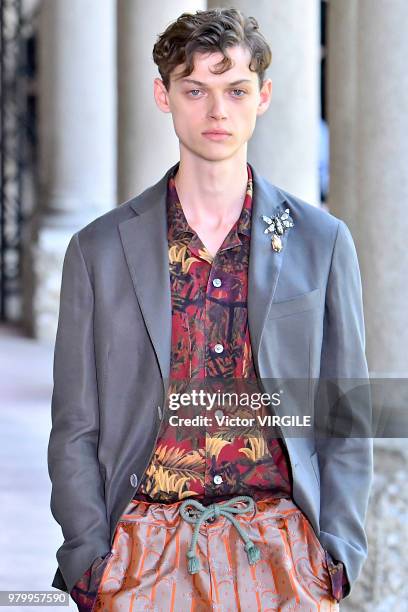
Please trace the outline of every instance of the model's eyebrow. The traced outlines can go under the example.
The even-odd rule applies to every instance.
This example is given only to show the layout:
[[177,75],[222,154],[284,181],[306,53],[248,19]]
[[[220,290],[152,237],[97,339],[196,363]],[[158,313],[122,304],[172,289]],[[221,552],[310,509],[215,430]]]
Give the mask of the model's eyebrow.
[[[187,78],[183,78],[182,81],[184,83],[189,83],[197,85],[202,87],[206,87],[208,85],[205,83],[201,82],[197,80]],[[249,79],[240,79],[235,81],[228,84],[228,86],[235,86],[244,83],[251,83],[253,82]]]

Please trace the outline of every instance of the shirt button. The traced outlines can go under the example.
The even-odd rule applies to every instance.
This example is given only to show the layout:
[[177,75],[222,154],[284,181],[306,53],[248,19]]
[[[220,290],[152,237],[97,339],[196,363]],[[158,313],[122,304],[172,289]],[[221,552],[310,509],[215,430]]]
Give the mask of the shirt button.
[[222,410],[216,410],[214,414],[215,414],[215,416],[219,418],[223,417],[224,414]]
[[212,282],[214,287],[220,287],[222,283],[221,279],[219,278],[214,278]]
[[221,484],[223,481],[221,476],[219,475],[215,475],[213,479],[214,483],[217,485]]
[[222,344],[216,344],[214,347],[214,349],[216,353],[220,353],[223,352],[224,348]]
[[130,477],[130,482],[132,486],[133,487],[137,487],[138,481],[138,479],[137,474],[133,473]]

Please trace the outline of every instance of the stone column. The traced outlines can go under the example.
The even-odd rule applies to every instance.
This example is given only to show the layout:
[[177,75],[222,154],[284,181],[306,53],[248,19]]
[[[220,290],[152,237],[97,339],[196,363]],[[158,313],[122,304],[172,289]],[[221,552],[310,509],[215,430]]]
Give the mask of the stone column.
[[349,224],[357,245],[364,287],[368,358],[371,372],[395,377],[408,375],[408,327],[406,323],[406,280],[408,276],[408,252],[407,247],[408,217],[405,213],[405,206],[408,199],[407,167],[408,163],[408,113],[408,76],[405,59],[408,46],[405,28],[408,18],[408,2],[395,0],[390,4],[365,0],[356,3],[352,0],[334,0],[329,6],[329,120],[331,135],[331,158],[332,176],[329,203],[331,212],[345,219]]
[[337,211],[341,217],[350,227],[356,242],[358,229],[355,222],[355,214],[357,207],[355,146],[357,135],[356,117],[357,75],[357,52],[358,4],[353,0],[345,0],[341,2],[331,1],[328,5],[327,35],[328,47],[326,89],[326,94],[330,135],[330,206],[333,212]]
[[38,241],[32,253],[35,282],[33,301],[33,334],[40,338],[54,340],[56,328],[62,259],[70,236],[93,219],[116,205],[116,25],[114,0],[44,0],[41,6],[39,41],[39,126],[40,160],[39,167],[41,215],[38,221]]
[[319,125],[320,108],[319,95],[319,3],[315,0],[257,0],[237,0],[232,3],[225,0],[209,0],[209,9],[221,6],[237,8],[247,15],[253,15],[258,21],[261,29],[272,49],[272,63],[266,75],[272,79],[273,87],[271,105],[265,114],[258,119],[255,131],[248,148],[248,158],[262,174],[272,182],[313,204],[319,203],[320,199],[318,169]]
[[171,115],[162,113],[155,104],[153,93],[153,80],[160,76],[152,58],[152,51],[158,35],[183,12],[193,12],[206,9],[206,0],[173,0],[167,3],[160,0],[118,0],[118,32],[119,108],[118,127],[119,131],[118,146],[118,185],[119,201],[122,202],[139,193],[162,177],[166,170],[179,159],[179,151],[178,140],[174,132]]
[[[405,58],[408,52],[405,24],[408,19],[408,4],[403,0],[395,0],[389,3],[366,0],[330,0],[328,44],[329,77],[328,84],[328,115],[331,138],[331,174],[329,204],[330,212],[345,220],[349,226],[356,244],[361,269],[365,318],[367,354],[371,378],[379,385],[379,380],[385,378],[406,378],[408,372],[406,308],[406,280],[408,276],[408,253],[406,248],[408,219],[405,208],[408,197],[407,167],[408,163],[408,144],[406,136],[408,128],[408,77]],[[344,602],[344,612],[358,610],[399,609],[408,596],[405,578],[408,568],[405,546],[408,525],[406,488],[408,447],[406,439],[379,438],[374,440],[375,454],[375,476],[366,524],[368,538],[369,556],[351,597]],[[391,381],[383,386],[384,414],[391,408],[406,406],[406,382]]]

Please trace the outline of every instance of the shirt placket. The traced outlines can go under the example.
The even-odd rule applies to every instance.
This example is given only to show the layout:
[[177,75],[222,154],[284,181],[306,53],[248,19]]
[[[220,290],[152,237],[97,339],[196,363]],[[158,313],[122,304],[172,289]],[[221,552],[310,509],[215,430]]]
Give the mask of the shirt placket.
[[[217,362],[221,365],[223,360],[228,358],[230,349],[226,332],[219,332],[215,326],[211,324],[211,309],[214,298],[221,299],[226,303],[232,302],[226,280],[228,275],[225,270],[225,265],[228,261],[228,257],[232,254],[232,249],[242,244],[237,232],[237,224],[231,230],[216,254],[213,258],[197,235],[190,241],[189,250],[192,255],[203,259],[203,265],[208,265],[208,275],[203,289],[205,292],[203,326],[205,349],[203,353],[203,362],[201,371],[206,382],[205,390],[214,392],[215,388],[210,379],[213,371],[217,372],[217,368],[212,367],[210,372],[209,361]],[[222,406],[217,406],[209,413],[204,405],[201,414],[209,415],[212,420],[212,426],[204,426],[199,434],[205,451],[205,468],[204,481],[205,497],[211,497],[222,495],[226,485],[218,459],[223,446],[224,442],[213,435],[217,428],[215,417],[225,416]],[[220,377],[224,368],[220,367],[219,373]]]

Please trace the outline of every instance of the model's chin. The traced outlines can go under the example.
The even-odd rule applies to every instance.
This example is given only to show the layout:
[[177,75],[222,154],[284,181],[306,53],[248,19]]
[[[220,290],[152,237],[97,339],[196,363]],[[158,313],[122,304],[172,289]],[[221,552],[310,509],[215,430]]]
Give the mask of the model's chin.
[[226,160],[232,158],[236,154],[236,150],[222,151],[215,152],[211,151],[202,151],[196,152],[196,156],[208,161],[214,162],[218,162]]
[[232,143],[226,141],[222,142],[218,142],[207,140],[204,144],[202,143],[191,145],[182,142],[182,146],[195,156],[206,160],[207,161],[221,161],[229,159],[235,155],[239,149],[236,144],[232,145]]

